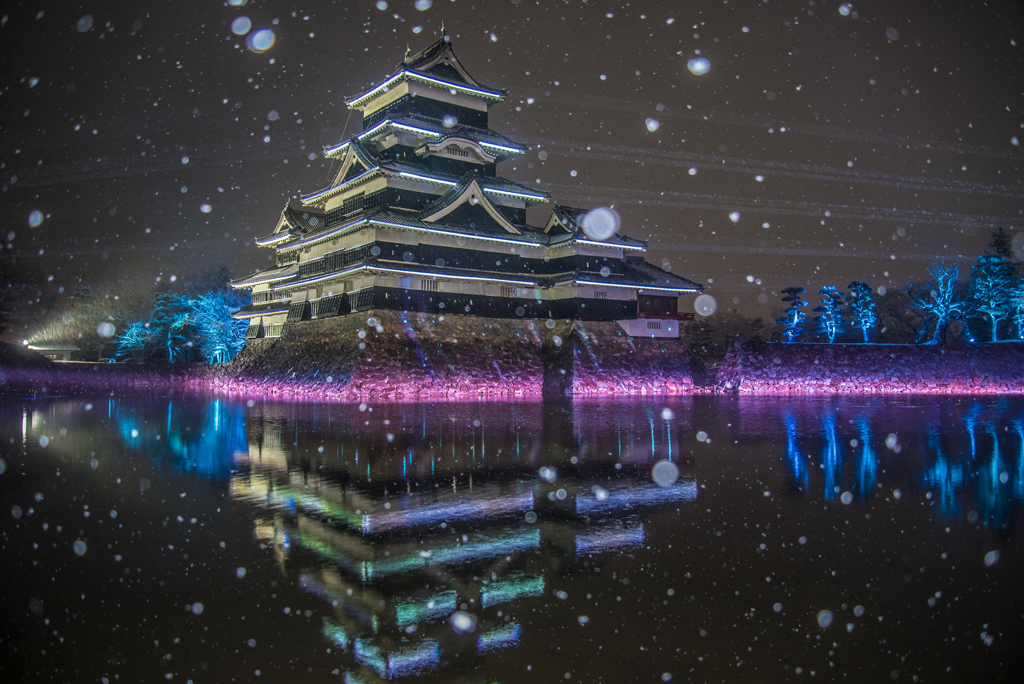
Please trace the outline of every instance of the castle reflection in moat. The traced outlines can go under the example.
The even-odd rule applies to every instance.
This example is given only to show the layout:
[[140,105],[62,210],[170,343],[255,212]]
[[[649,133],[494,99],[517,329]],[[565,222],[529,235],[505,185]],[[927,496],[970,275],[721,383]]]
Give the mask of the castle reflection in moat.
[[[636,513],[653,506],[690,503],[697,498],[698,485],[678,453],[679,429],[652,407],[649,415],[610,422],[598,431],[583,429],[572,405],[504,405],[494,412],[478,405],[438,407],[408,406],[366,408],[338,429],[335,420],[305,414],[298,421],[285,405],[264,405],[247,420],[248,452],[235,451],[230,495],[257,504],[265,511],[256,522],[257,537],[274,548],[283,573],[325,601],[323,637],[353,660],[345,669],[348,682],[379,681],[423,672],[454,661],[465,667],[490,650],[516,647],[532,616],[518,613],[522,598],[552,595],[552,580],[571,567],[590,566],[595,555],[645,544],[645,530]],[[651,480],[651,468],[659,460],[671,460],[681,466],[681,478],[664,487]],[[469,616],[471,635],[451,618],[461,612]]]
[[[761,497],[763,488],[731,480],[697,481],[698,465],[721,461],[707,471],[756,475],[760,466],[783,465],[770,476],[794,504],[830,506],[897,498],[930,507],[936,524],[969,523],[1007,538],[1024,492],[1024,414],[1019,400],[866,400],[671,399],[639,402],[483,403],[365,405],[210,400],[202,412],[194,402],[107,402],[100,404],[127,450],[148,452],[160,469],[191,473],[225,482],[231,496],[256,507],[255,533],[290,581],[323,600],[322,635],[349,682],[371,682],[431,671],[452,678],[495,649],[511,649],[532,634],[538,601],[557,601],[566,576],[599,572],[606,561],[652,543],[651,515],[691,505],[701,492]],[[653,481],[652,467],[669,460],[679,469],[680,478],[665,488]],[[26,413],[22,421],[25,436],[54,416]],[[467,624],[452,625],[453,616],[463,613]],[[739,466],[742,459],[753,459],[751,469]]]

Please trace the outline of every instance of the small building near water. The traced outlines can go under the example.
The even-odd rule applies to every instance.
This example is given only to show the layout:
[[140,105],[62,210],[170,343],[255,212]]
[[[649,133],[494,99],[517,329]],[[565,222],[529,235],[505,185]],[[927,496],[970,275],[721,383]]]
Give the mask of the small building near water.
[[54,361],[78,361],[82,360],[82,350],[78,347],[69,343],[55,342],[51,343],[28,344],[26,348]]
[[628,334],[649,337],[679,337],[678,321],[694,317],[679,310],[680,296],[700,294],[702,285],[649,264],[644,260],[647,244],[619,231],[618,216],[611,208],[582,209],[554,204],[543,227],[527,224],[527,208],[551,201],[547,193],[498,176],[498,165],[527,152],[527,147],[488,128],[488,110],[506,98],[506,92],[478,83],[458,60],[447,34],[424,50],[406,56],[393,74],[346,104],[363,116],[362,132],[323,151],[336,170],[329,186],[288,203],[270,233],[257,239],[257,245],[274,250],[276,266],[232,282],[233,287],[251,291],[251,303],[233,315],[250,321],[247,338],[277,337],[290,322],[345,315],[375,309],[493,317],[618,321]]

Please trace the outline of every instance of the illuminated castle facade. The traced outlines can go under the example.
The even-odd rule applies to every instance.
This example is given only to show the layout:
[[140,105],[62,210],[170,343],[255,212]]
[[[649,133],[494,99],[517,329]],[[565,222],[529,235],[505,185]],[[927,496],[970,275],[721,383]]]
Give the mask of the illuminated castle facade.
[[233,315],[250,321],[248,339],[279,336],[287,323],[377,309],[475,316],[619,321],[629,334],[678,337],[678,320],[693,317],[678,311],[679,295],[700,293],[702,286],[644,262],[646,243],[616,232],[605,239],[593,239],[582,227],[586,211],[555,204],[544,227],[527,225],[527,208],[550,200],[547,194],[496,175],[498,164],[526,152],[526,147],[488,129],[488,109],[506,98],[506,93],[477,83],[457,59],[448,36],[418,53],[407,56],[392,76],[347,103],[363,115],[363,132],[325,151],[325,157],[335,161],[338,171],[329,187],[294,200],[284,209],[272,233],[256,240],[258,245],[275,250],[277,266],[233,282],[234,288],[251,290],[252,303]]

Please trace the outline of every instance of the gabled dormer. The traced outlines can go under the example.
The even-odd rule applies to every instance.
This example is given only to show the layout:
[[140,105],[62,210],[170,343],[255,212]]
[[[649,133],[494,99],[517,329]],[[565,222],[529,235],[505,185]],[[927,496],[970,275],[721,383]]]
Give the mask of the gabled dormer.
[[579,220],[587,211],[555,204],[550,217],[544,229],[544,232],[551,235],[562,235],[567,234],[572,235],[580,232]]
[[402,67],[440,78],[447,81],[458,82],[473,87],[488,90],[492,90],[472,77],[458,59],[455,53],[449,35],[442,27],[442,36],[436,42],[424,49],[414,54],[407,53],[401,64]]
[[373,168],[377,162],[369,150],[357,139],[353,138],[344,149],[341,166],[331,185],[335,186],[352,179]]
[[448,192],[420,212],[420,220],[430,223],[446,219],[452,221],[469,223],[478,217],[485,220],[489,219],[507,233],[519,235],[523,232],[509,220],[488,198],[477,177],[469,176],[461,181]]

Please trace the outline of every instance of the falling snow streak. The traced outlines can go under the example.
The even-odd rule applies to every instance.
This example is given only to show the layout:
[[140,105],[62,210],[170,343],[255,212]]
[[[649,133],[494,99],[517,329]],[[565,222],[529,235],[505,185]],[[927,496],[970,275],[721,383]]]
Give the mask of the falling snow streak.
[[1011,225],[1017,222],[1015,218],[982,214],[959,214],[931,211],[782,200],[769,200],[712,194],[646,190],[617,187],[587,186],[584,190],[577,185],[554,183],[544,183],[539,186],[548,191],[566,196],[580,196],[581,190],[588,201],[606,203],[634,203],[645,206],[706,209],[723,212],[723,219],[732,211],[789,216],[809,216],[825,220],[826,218],[862,221],[878,221],[928,225],[962,226]]
[[[917,149],[939,152],[1013,160],[1024,160],[1024,155],[1017,149],[999,150],[981,146],[941,141],[933,138],[905,136],[891,133],[805,123],[726,112],[689,108],[685,105],[667,106],[657,114],[662,124],[662,133],[666,132],[664,124],[666,119],[678,118],[706,123],[759,129],[767,133],[770,128],[783,135],[794,133],[838,140],[890,145],[903,149]],[[529,87],[516,86],[509,86],[519,95],[529,95],[535,97],[539,103],[549,102],[561,106],[591,111],[598,109],[635,113],[641,122],[653,110],[650,102],[619,99],[603,96],[589,95],[579,92],[540,91]]]
[[566,140],[542,139],[518,136],[517,140],[548,151],[562,151],[568,159],[582,158],[629,163],[657,164],[667,166],[739,173],[750,175],[774,176],[848,184],[866,184],[902,190],[987,195],[1014,198],[1024,198],[1024,188],[1000,184],[868,171],[814,164],[749,159],[693,152],[677,152],[651,147],[635,147]]
[[159,173],[179,173],[182,169],[182,156],[188,156],[188,167],[211,168],[242,165],[248,163],[289,158],[305,163],[307,152],[299,150],[294,141],[286,136],[271,136],[270,143],[264,143],[262,138],[243,138],[233,143],[223,142],[212,142],[200,149],[181,147],[157,151],[153,147],[141,145],[129,154],[109,155],[68,162],[53,162],[40,166],[11,167],[17,177],[16,187],[34,187],[135,176],[146,176]]
[[[659,250],[690,252],[748,254],[768,254],[798,256],[860,258],[885,259],[891,260],[894,250],[884,252],[858,245],[847,245],[841,248],[827,247],[809,247],[803,248],[787,247],[763,243],[756,245],[737,246],[713,244],[695,244],[663,242],[657,245]],[[912,252],[899,251],[898,260],[922,260],[931,261],[941,258],[941,255],[929,255]],[[728,278],[717,277],[715,283],[727,282]],[[740,278],[735,282],[747,283],[745,279]]]

